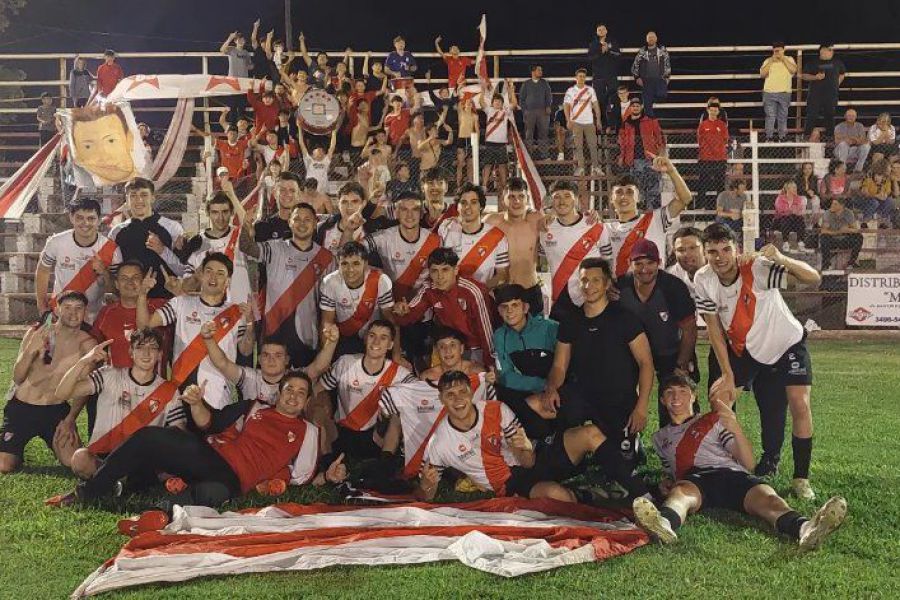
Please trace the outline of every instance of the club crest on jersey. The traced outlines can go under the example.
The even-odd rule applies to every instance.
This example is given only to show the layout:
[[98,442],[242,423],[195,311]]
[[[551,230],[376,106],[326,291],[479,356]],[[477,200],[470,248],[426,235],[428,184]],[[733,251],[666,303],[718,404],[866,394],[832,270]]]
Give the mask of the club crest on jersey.
[[151,413],[156,413],[159,408],[159,404],[157,400],[153,399],[149,402],[148,408]]
[[668,322],[669,318],[669,313],[666,311],[660,311],[659,314],[660,319],[664,322]]
[[485,256],[487,251],[486,250],[483,246],[479,246],[477,250],[479,256],[483,257]]
[[581,245],[582,245],[584,249],[589,250],[592,245],[592,244],[591,240],[587,239],[582,239],[581,241]]
[[355,389],[360,389],[360,384],[358,380],[359,379],[355,379],[350,383],[350,387],[351,387]]
[[458,303],[460,307],[463,311],[467,311],[467,304],[464,298],[457,298]]
[[349,305],[351,301],[349,298],[345,297],[344,297],[340,299],[342,305]]
[[749,293],[745,293],[743,294],[742,294],[740,299],[743,304],[748,305],[751,303],[752,299],[750,294]]
[[467,449],[465,445],[466,444],[459,444],[458,449],[459,452],[461,453],[465,453]]
[[130,406],[131,402],[131,395],[127,390],[123,390],[118,401],[122,404],[126,406]]
[[292,443],[296,440],[296,436],[294,432],[292,431],[288,431],[287,433],[287,437],[288,443]]
[[13,439],[14,436],[14,432],[8,431],[4,433],[3,440],[4,442],[8,442]]
[[499,454],[501,447],[501,441],[500,436],[496,435],[490,435],[487,439],[488,446],[492,452]]

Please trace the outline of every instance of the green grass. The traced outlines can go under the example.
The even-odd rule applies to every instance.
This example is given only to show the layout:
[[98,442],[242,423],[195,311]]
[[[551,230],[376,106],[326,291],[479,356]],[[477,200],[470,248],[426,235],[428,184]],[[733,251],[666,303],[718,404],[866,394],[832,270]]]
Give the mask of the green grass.
[[[891,342],[812,342],[811,346],[816,380],[813,397],[816,434],[812,471],[820,501],[833,494],[845,495],[851,509],[846,523],[819,552],[801,556],[792,544],[773,535],[766,526],[736,515],[720,513],[694,516],[680,534],[680,542],[672,547],[646,546],[626,556],[596,564],[577,565],[508,581],[452,563],[380,568],[333,568],[312,572],[231,577],[195,581],[175,586],[144,587],[113,595],[122,598],[303,598],[506,598],[510,597],[559,598],[629,597],[634,598],[710,597],[745,598],[900,598],[900,444],[900,354]],[[34,440],[26,452],[27,467],[18,473],[0,478],[0,598],[36,599],[65,597],[104,560],[115,554],[125,539],[115,533],[116,514],[94,509],[53,509],[44,507],[43,498],[72,488],[74,479],[55,463],[42,443]],[[751,397],[744,395],[738,412],[752,442],[758,443],[758,415]],[[17,344],[0,339],[0,382],[8,382]],[[789,442],[775,487],[783,492],[788,485],[791,468]],[[308,490],[292,490],[290,500],[308,501],[321,493]],[[815,506],[791,500],[799,511],[809,514]]]

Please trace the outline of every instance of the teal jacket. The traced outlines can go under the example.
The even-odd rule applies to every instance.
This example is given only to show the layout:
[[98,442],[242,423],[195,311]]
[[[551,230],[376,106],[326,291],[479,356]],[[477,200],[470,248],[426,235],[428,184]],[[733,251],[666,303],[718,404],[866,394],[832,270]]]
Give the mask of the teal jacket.
[[496,357],[497,378],[499,385],[515,390],[527,392],[538,392],[543,390],[546,382],[544,378],[523,375],[514,366],[510,356],[514,352],[527,349],[541,349],[546,350],[552,354],[555,350],[559,326],[558,322],[539,316],[529,316],[525,326],[521,332],[517,332],[505,324],[494,331],[493,338]]

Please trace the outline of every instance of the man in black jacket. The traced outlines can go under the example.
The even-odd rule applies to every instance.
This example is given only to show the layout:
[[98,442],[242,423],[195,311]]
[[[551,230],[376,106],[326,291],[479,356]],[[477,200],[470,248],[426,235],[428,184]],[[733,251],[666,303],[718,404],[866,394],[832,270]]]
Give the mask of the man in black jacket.
[[592,83],[600,105],[604,111],[604,123],[607,127],[613,122],[613,118],[609,113],[609,106],[611,106],[616,95],[618,70],[619,66],[620,50],[618,43],[609,37],[607,25],[600,23],[596,29],[596,35],[589,45],[588,54],[592,64]]

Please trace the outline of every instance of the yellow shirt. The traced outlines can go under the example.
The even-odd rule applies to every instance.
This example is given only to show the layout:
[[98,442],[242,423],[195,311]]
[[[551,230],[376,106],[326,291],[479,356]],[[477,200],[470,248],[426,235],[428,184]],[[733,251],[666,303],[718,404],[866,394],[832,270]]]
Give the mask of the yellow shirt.
[[[767,77],[765,78],[763,91],[773,93],[792,92],[792,79],[793,75],[782,62],[776,62],[770,57],[764,62],[768,62],[770,66]],[[784,59],[794,65],[794,60],[786,55]]]

